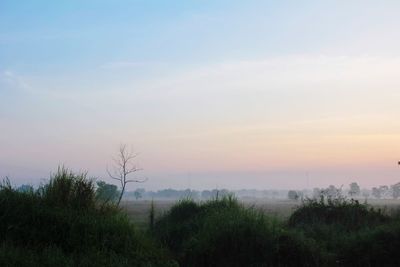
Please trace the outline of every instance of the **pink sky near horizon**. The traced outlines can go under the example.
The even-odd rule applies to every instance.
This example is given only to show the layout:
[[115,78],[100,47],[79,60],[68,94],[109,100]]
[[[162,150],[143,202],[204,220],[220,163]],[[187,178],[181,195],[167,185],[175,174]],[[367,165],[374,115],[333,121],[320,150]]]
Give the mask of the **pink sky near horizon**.
[[123,1],[94,3],[78,1],[45,1],[27,6],[14,1],[1,1],[0,14],[0,177],[9,176],[16,184],[27,183],[37,184],[62,164],[76,171],[87,170],[89,174],[111,182],[105,171],[121,143],[127,144],[140,154],[137,162],[145,170],[139,174],[150,178],[144,187],[149,189],[194,187],[199,188],[296,188],[348,184],[354,181],[365,187],[396,183],[400,181],[400,94],[400,4],[395,1],[315,1],[302,2],[284,1],[215,1],[198,3],[187,1],[180,3]]

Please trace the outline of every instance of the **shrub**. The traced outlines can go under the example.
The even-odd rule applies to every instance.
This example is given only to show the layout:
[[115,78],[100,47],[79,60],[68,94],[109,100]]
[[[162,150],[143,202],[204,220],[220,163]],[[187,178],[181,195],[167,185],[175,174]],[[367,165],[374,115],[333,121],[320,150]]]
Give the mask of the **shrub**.
[[68,206],[75,209],[89,209],[95,207],[95,193],[93,180],[87,179],[86,173],[76,174],[63,167],[59,167],[57,173],[51,177],[49,183],[40,188],[38,192],[40,193],[42,198],[48,205],[62,207]]
[[262,215],[250,210],[225,209],[218,212],[216,211],[206,210],[207,214],[201,214],[205,217],[199,222],[199,230],[192,235],[187,241],[185,245],[185,254],[182,260],[184,266],[246,266],[256,266],[269,265],[273,262],[274,248],[274,242],[279,232],[271,225],[265,219]]
[[[324,200],[323,196],[320,200],[306,200],[301,207],[294,211],[288,221],[288,226],[295,231],[301,232],[307,237],[315,240],[318,244],[323,252],[325,260],[330,265],[344,262],[343,257],[348,261],[348,256],[340,256],[344,253],[352,256],[353,250],[357,251],[356,245],[352,246],[350,244],[355,244],[352,238],[374,229],[390,222],[392,219],[387,216],[380,210],[376,210],[366,204],[361,204],[355,200],[348,200],[341,198]],[[361,252],[359,257],[354,259],[352,263],[357,262],[363,262]],[[348,244],[347,250],[343,253],[344,244]],[[372,266],[367,264],[366,266]]]
[[200,212],[200,208],[198,204],[190,200],[180,200],[177,204],[172,207],[167,213],[156,221],[153,229],[153,233],[159,241],[163,244],[167,246],[173,253],[177,254],[182,251],[182,246],[184,241],[190,237],[193,233],[197,231],[197,227],[196,223],[194,219]]
[[320,245],[314,240],[297,231],[286,231],[281,232],[277,241],[277,248],[278,246],[277,254],[275,262],[272,266],[331,266],[332,258],[331,256],[321,249]]
[[[182,201],[176,205],[156,222],[154,233],[159,240],[170,248],[182,266],[316,266],[319,261],[319,251],[309,242],[303,242],[306,238],[300,238],[292,233],[284,231],[281,224],[271,218],[267,218],[264,214],[252,208],[246,208],[241,205],[233,197],[230,196],[218,199],[198,204],[189,200]],[[289,253],[294,257],[286,257],[284,253]]]
[[0,266],[158,266],[175,266],[174,262],[169,259],[161,248],[148,238],[136,230],[125,214],[115,208],[109,207],[101,208],[95,203],[93,183],[83,175],[76,175],[64,169],[60,169],[58,173],[51,178],[49,184],[45,185],[35,192],[18,192],[5,183],[0,188]]
[[388,224],[379,226],[373,229],[366,229],[348,236],[339,248],[338,255],[338,261],[343,266],[400,266],[400,259],[398,256],[398,249],[400,246],[400,221]]
[[116,203],[119,197],[120,193],[118,190],[117,186],[112,184],[107,184],[106,182],[102,181],[97,181],[96,198],[96,200],[100,202],[104,205],[109,203],[111,204]]
[[289,227],[310,228],[320,225],[335,225],[344,231],[351,231],[363,228],[364,227],[372,227],[388,221],[390,219],[385,215],[383,214],[381,210],[376,210],[366,204],[360,204],[359,201],[353,199],[349,200],[342,198],[333,199],[329,198],[326,201],[322,196],[320,200],[312,199],[308,199],[303,202],[303,205],[293,212],[288,221]]

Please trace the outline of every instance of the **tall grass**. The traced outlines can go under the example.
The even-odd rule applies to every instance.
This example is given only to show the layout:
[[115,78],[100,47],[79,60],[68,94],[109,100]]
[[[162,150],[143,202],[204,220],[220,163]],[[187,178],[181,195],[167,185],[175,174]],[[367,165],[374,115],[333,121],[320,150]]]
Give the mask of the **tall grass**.
[[287,221],[280,221],[253,208],[244,207],[232,196],[225,196],[204,202],[195,202],[189,198],[181,200],[162,216],[155,218],[155,207],[152,201],[149,219],[150,223],[150,231],[143,233],[137,230],[124,213],[113,205],[97,204],[93,180],[87,178],[86,174],[76,174],[64,168],[59,168],[48,183],[35,190],[20,192],[14,189],[7,178],[0,185],[0,266],[179,266],[200,267],[227,266],[400,266],[398,251],[400,244],[400,217],[392,218],[377,210],[353,200],[335,199],[306,200],[293,213]]
[[366,204],[362,204],[357,200],[352,199],[348,200],[344,198],[330,199],[332,198],[325,199],[322,197],[319,199],[306,199],[303,203],[290,217],[288,222],[290,226],[301,227],[312,227],[316,225],[339,225],[347,231],[356,230],[365,227],[372,227],[388,221],[390,219],[379,209],[377,210],[371,207]]
[[38,191],[44,201],[49,205],[54,206],[65,207],[67,206],[76,209],[92,209],[95,205],[95,195],[94,181],[87,178],[87,173],[74,174],[73,172],[63,167],[59,167],[56,173],[50,179],[49,183],[41,187]]
[[[272,218],[266,217],[263,213],[251,208],[246,208],[239,204],[235,198],[228,196],[203,203],[199,203],[189,200],[180,201],[168,212],[157,220],[154,233],[157,238],[171,250],[182,266],[317,266],[320,261],[320,257],[317,247],[312,242],[301,236],[283,229],[281,223]],[[287,257],[290,253],[292,257]]]
[[3,184],[0,189],[0,266],[173,266],[174,264],[154,242],[143,234],[137,231],[125,214],[121,213],[118,209],[110,207],[101,209],[96,205],[93,181],[86,178],[85,174],[76,175],[64,168],[60,168],[56,174],[51,177],[50,182],[33,192],[17,192],[8,184]]
[[372,229],[365,229],[347,236],[343,241],[341,245],[338,249],[338,261],[341,265],[346,266],[400,266],[400,258],[398,257],[398,253],[400,245],[400,221],[396,221],[388,224],[384,224]]
[[155,208],[154,201],[152,198],[151,203],[149,215],[149,229],[151,233],[154,231],[155,217]]
[[344,199],[333,199],[305,200],[302,206],[298,207],[287,221],[282,222],[270,217],[252,208],[243,207],[234,197],[230,196],[201,203],[195,202],[189,199],[181,200],[166,213],[156,220],[153,233],[160,242],[170,249],[173,255],[182,266],[317,266],[400,266],[400,261],[396,255],[400,244],[400,221],[396,218],[390,218],[380,210],[376,210],[365,204],[361,204],[357,201]]
[[304,201],[302,206],[293,212],[287,223],[289,228],[314,240],[319,244],[324,256],[326,266],[400,266],[400,260],[397,259],[397,251],[400,244],[400,223],[398,219],[387,216],[382,210],[373,208],[366,204],[362,204],[355,200],[342,198],[334,199],[326,199],[322,198],[318,200],[314,199]]

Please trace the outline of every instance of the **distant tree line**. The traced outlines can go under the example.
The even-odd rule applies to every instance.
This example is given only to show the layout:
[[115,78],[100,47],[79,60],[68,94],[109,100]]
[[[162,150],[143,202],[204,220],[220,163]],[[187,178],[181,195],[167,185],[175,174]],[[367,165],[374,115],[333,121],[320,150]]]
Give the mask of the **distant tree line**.
[[[398,199],[400,196],[400,182],[393,185],[383,185],[369,189],[362,189],[355,181],[345,188],[342,186],[338,187],[331,185],[326,188],[319,188],[299,190],[263,190],[251,189],[231,190],[223,189],[201,190],[184,189],[180,190],[176,189],[166,189],[154,191],[147,191],[143,188],[138,188],[133,191],[126,191],[124,195],[124,199],[129,200],[138,200],[143,199],[147,200],[156,199],[174,200],[186,198],[196,200],[207,200],[232,194],[241,199],[278,199],[301,200],[305,198],[319,198],[323,196],[327,198],[337,198],[342,197],[355,198]],[[97,197],[104,202],[117,202],[121,193],[119,189],[116,185],[110,184],[103,181],[97,181],[96,186]],[[29,185],[22,185],[17,188],[17,191],[26,192],[34,189]]]
[[233,192],[226,189],[216,190],[218,189],[209,190],[205,190],[201,191],[188,189],[181,190],[171,189],[166,189],[155,191],[147,191],[143,188],[139,188],[134,191],[126,192],[125,198],[130,199],[137,199],[135,200],[142,199],[181,199],[185,198],[197,200],[202,199],[214,199],[232,194]]
[[287,195],[288,199],[293,200],[297,200],[301,199],[305,196],[309,198],[318,198],[322,197],[329,198],[340,198],[344,197],[355,198],[364,198],[387,199],[398,199],[400,196],[400,182],[390,186],[386,185],[382,185],[371,189],[361,189],[357,182],[352,182],[348,187],[344,189],[343,186],[338,187],[331,185],[326,188],[314,188],[311,194],[304,194],[305,189],[304,191],[289,190]]
[[248,189],[234,190],[222,189],[200,190],[184,189],[180,190],[176,189],[165,189],[154,191],[147,191],[143,188],[139,188],[133,191],[126,192],[124,198],[127,199],[134,200],[145,199],[149,200],[154,199],[169,199],[173,200],[187,198],[195,200],[206,200],[220,198],[229,195],[235,195],[235,197],[242,199],[254,199],[259,198],[282,199],[286,199],[288,190],[264,190]]

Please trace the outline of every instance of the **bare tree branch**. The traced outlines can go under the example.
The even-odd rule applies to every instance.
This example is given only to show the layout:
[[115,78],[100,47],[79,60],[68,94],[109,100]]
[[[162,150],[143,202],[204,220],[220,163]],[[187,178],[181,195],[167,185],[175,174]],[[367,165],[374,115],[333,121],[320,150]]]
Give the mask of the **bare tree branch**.
[[137,168],[132,161],[140,154],[134,153],[130,150],[127,150],[126,144],[121,144],[116,157],[112,157],[114,164],[112,173],[108,168],[106,169],[109,177],[120,182],[121,186],[121,192],[118,200],[117,205],[119,205],[123,195],[125,191],[126,185],[128,183],[136,182],[137,183],[141,183],[146,182],[149,178],[139,179],[127,179],[130,174],[143,170],[141,168]]
[[146,182],[148,179],[149,178],[146,178],[142,180],[126,180],[127,183],[131,182],[142,183]]

